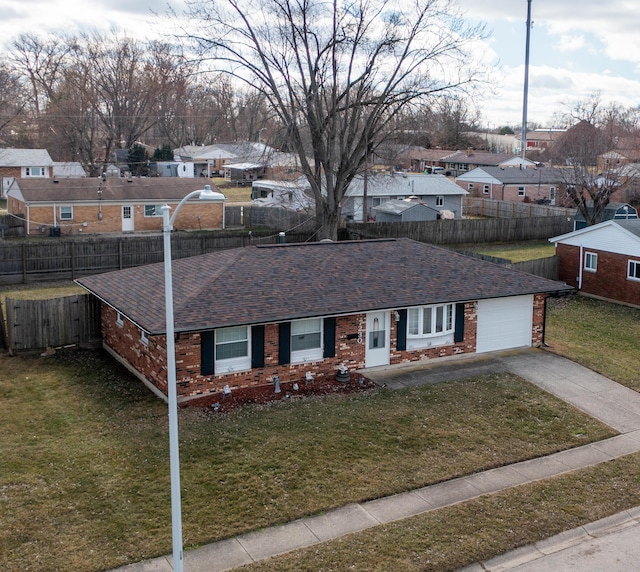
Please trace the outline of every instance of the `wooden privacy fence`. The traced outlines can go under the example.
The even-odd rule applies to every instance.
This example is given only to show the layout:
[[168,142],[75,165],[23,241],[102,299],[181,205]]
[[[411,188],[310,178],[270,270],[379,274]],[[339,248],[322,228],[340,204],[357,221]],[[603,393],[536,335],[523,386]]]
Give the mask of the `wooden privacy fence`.
[[421,242],[443,245],[448,244],[471,244],[491,242],[511,242],[531,240],[542,240],[561,235],[571,231],[573,226],[572,218],[564,216],[555,216],[551,217],[519,218],[464,219],[408,222],[351,223],[346,226],[350,239],[366,239],[404,237]]
[[[163,235],[146,235],[135,237],[118,237],[44,238],[18,242],[0,241],[0,284],[10,284],[73,279],[83,276],[164,261]],[[271,230],[259,230],[251,233],[247,232],[173,233],[172,238],[172,258],[176,259],[255,244],[276,244],[279,240],[278,233]],[[309,233],[287,233],[286,242],[303,242],[308,239]]]
[[100,303],[95,297],[87,294],[42,300],[23,300],[6,298],[7,332],[9,351],[38,349],[71,345],[94,346],[101,341]]
[[507,259],[500,258],[475,252],[457,250],[461,253],[471,257],[491,262],[510,268],[553,280],[558,280],[558,256],[553,256],[514,263]]
[[497,218],[519,218],[542,217],[560,216],[573,217],[576,212],[576,208],[566,208],[543,204],[494,200],[468,196],[463,198],[463,212],[465,216],[483,216]]

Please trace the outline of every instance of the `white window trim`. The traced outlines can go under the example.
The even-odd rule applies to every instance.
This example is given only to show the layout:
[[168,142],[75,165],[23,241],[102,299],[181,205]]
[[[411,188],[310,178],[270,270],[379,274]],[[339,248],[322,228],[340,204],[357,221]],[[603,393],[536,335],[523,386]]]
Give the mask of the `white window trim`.
[[437,207],[444,206],[444,196],[436,196],[436,201],[435,206]]
[[472,183],[468,183],[468,190],[473,190],[474,188],[474,184]]
[[[640,278],[633,275],[631,271],[632,267],[636,267],[640,270],[640,261],[636,260],[629,260],[628,262],[627,275],[627,279],[629,280],[636,281],[640,281]],[[638,269],[637,272],[639,271]]]
[[[155,204],[151,205],[144,205],[144,216],[147,218],[153,218],[162,217],[163,215],[161,209],[162,205],[160,204]],[[154,214],[147,214],[147,208],[150,207],[154,207]]]
[[483,194],[489,194],[490,186],[491,185],[486,184],[484,185],[483,186]]
[[[454,343],[455,319],[455,304],[451,303],[447,304],[442,304],[416,307],[408,309],[407,324],[407,349],[417,349],[435,346],[449,345]],[[432,310],[432,332],[427,334],[421,333],[423,330],[423,324],[424,310],[429,308]],[[435,332],[436,313],[438,308],[443,308],[445,325],[442,332]],[[409,330],[409,322],[411,311],[418,311],[418,334],[411,334]],[[450,309],[451,315],[450,323],[447,324],[447,309]]]
[[[291,349],[290,356],[290,361],[292,364],[297,363],[304,363],[322,361],[324,354],[323,348],[324,330],[324,320],[320,319],[312,318],[313,319],[301,320],[291,322],[291,337],[294,337],[293,327],[295,323],[306,322],[312,320],[317,320],[319,323],[319,347],[310,348],[306,348],[302,350],[295,350]],[[293,343],[291,339],[291,348],[293,348]]]
[[[584,271],[595,272],[597,271],[597,257],[598,257],[597,253],[586,251],[584,258]],[[592,262],[592,264],[588,264],[588,262]]]
[[116,325],[122,328],[124,324],[123,314],[121,312],[117,312],[116,319]]
[[149,344],[149,340],[147,332],[143,330],[140,330],[140,340],[143,345],[148,346]]
[[214,345],[213,349],[214,355],[214,371],[216,375],[241,371],[251,370],[251,330],[249,326],[246,326],[247,353],[243,356],[223,359],[217,359],[217,349],[218,343],[217,338],[219,329],[214,332]]
[[[22,178],[47,178],[47,168],[40,166],[30,166],[22,168]],[[40,169],[40,174],[35,175],[32,172],[33,169]]]
[[[59,220],[64,221],[73,220],[73,206],[71,205],[60,205],[58,211],[58,216]],[[69,209],[69,213],[70,215],[69,217],[65,216],[63,217],[62,213],[62,209]]]
[[518,196],[524,197],[525,195],[526,197],[526,187],[522,186],[520,187],[518,187]]

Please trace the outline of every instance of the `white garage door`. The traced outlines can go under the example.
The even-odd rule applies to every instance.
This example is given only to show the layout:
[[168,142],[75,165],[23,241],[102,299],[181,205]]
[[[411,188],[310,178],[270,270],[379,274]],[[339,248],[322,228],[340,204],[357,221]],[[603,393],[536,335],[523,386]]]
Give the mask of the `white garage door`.
[[478,304],[477,329],[477,353],[501,350],[531,345],[532,333],[533,299],[531,295],[506,298],[482,300]]

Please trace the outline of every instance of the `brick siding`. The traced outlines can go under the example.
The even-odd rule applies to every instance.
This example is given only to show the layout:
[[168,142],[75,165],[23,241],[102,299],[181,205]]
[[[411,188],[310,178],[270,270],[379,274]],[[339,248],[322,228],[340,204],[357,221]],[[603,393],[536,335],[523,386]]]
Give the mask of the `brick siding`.
[[[279,376],[282,384],[294,382],[305,383],[306,372],[310,372],[317,379],[334,376],[339,364],[344,364],[351,370],[365,368],[366,314],[355,314],[336,318],[336,357],[308,363],[278,365],[278,324],[266,324],[264,335],[265,365],[261,368],[221,375],[202,376],[200,372],[200,332],[178,334],[176,342],[176,368],[179,400],[221,392],[226,384],[231,390],[273,384],[275,376]],[[116,324],[117,312],[103,303],[102,314],[103,341],[105,345],[148,382],[166,396],[166,352],[164,336],[149,336],[148,346],[142,342],[139,328],[125,319],[122,327]],[[475,352],[477,328],[477,310],[474,303],[466,303],[464,310],[464,338],[462,342],[434,347],[402,351],[397,350],[397,322],[391,319],[390,336],[390,363],[395,364]],[[544,317],[544,294],[534,295],[532,342],[536,345],[542,342]]]
[[[60,206],[70,206],[72,203],[58,203],[56,209],[57,225],[61,228],[61,233],[67,235],[107,233],[122,232],[122,205],[73,205],[73,220],[59,220]],[[224,207],[223,203],[195,204],[186,203],[182,207],[174,224],[176,230],[184,230],[217,229],[222,228],[223,224]],[[30,235],[39,234],[38,227],[54,226],[53,205],[48,206],[31,206],[28,214],[30,221]],[[162,231],[162,217],[145,217],[144,204],[133,205],[134,232]],[[12,214],[27,217],[26,206],[21,202],[11,197],[8,204],[8,211]]]
[[[597,254],[597,267],[595,272],[583,269],[581,291],[585,293],[608,299],[635,305],[640,305],[640,281],[631,280],[627,278],[629,260],[635,260],[640,262],[640,256],[631,256],[612,253],[584,247],[583,252],[592,252]],[[580,247],[558,244],[556,250],[559,262],[559,279],[577,288],[580,270]]]

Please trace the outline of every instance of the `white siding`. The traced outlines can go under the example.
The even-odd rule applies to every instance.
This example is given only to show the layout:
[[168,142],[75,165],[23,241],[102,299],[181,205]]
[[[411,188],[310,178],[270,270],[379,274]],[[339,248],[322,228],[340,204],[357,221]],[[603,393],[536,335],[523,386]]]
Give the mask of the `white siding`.
[[589,228],[566,236],[555,243],[562,244],[578,247],[582,245],[585,249],[605,251],[617,254],[632,256],[636,256],[640,255],[640,238],[613,224],[607,224],[602,226]]
[[477,333],[476,350],[479,353],[531,346],[533,317],[533,295],[511,297],[478,301]]

